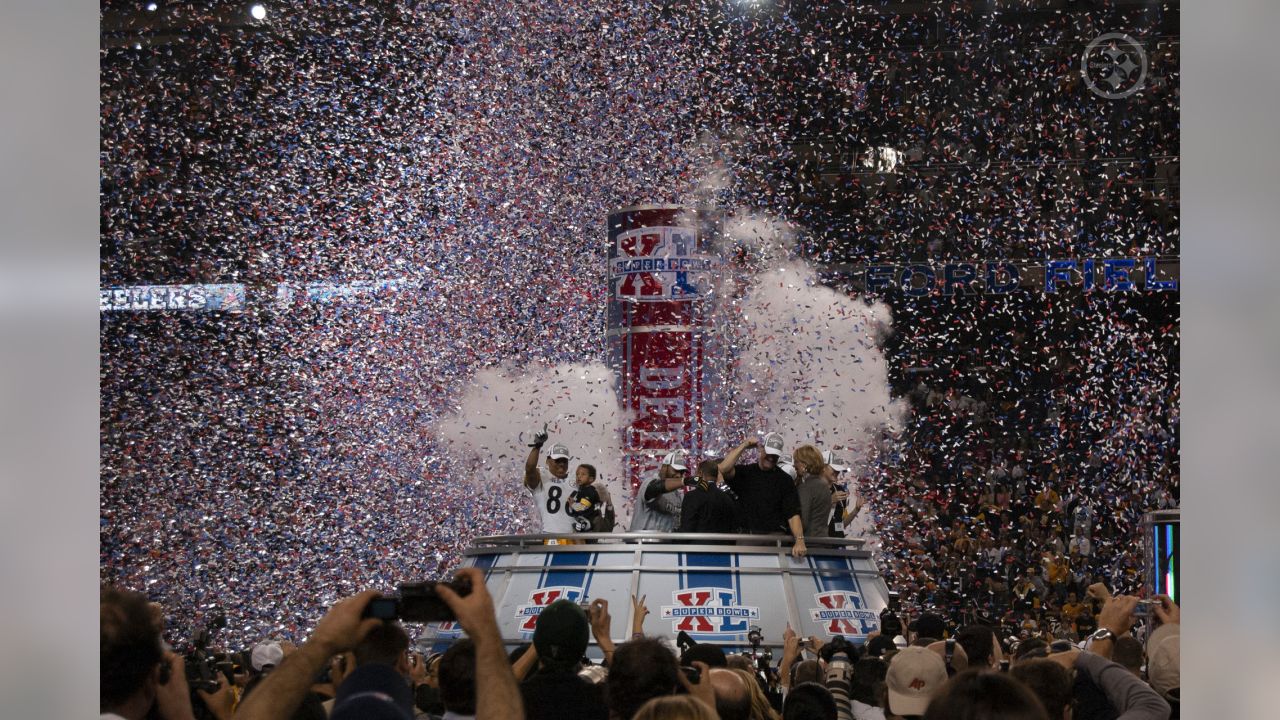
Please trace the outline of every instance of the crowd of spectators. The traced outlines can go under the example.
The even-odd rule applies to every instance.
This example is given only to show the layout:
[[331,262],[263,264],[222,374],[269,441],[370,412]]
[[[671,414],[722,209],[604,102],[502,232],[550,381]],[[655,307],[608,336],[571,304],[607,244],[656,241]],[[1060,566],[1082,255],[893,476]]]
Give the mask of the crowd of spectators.
[[1148,511],[1177,507],[1179,495],[1177,342],[1174,299],[1085,295],[1060,298],[1001,297],[967,307],[937,299],[921,303],[951,305],[946,323],[930,307],[903,307],[901,327],[902,367],[897,379],[913,411],[900,436],[887,439],[864,473],[862,487],[886,550],[883,566],[890,586],[900,590],[908,606],[940,609],[957,623],[977,612],[1032,634],[1043,628],[1062,632],[1074,627],[1086,587],[1100,580],[1128,592],[1141,585],[1141,516]]
[[[104,313],[101,325],[101,564],[103,581],[142,589],[170,609],[175,627],[188,637],[220,610],[235,621],[223,632],[246,642],[271,630],[299,642],[334,598],[449,571],[473,536],[528,531],[536,525],[515,481],[474,477],[431,430],[477,369],[508,362],[566,363],[593,353],[605,306],[598,227],[609,209],[652,201],[713,205],[720,214],[765,208],[801,229],[796,254],[816,262],[918,258],[1079,256],[1088,253],[1176,253],[1178,64],[1175,6],[1025,14],[936,6],[917,13],[841,13],[836,3],[405,2],[307,2],[271,7],[265,24],[235,29],[213,25],[205,3],[159,3],[188,21],[187,30],[104,47],[101,58],[101,272],[103,285],[246,282],[252,291],[244,314]],[[969,609],[1061,626],[1070,591],[1097,579],[1133,588],[1135,517],[1177,501],[1177,299],[1098,293],[1051,298],[1024,293],[979,299],[885,297],[895,321],[887,347],[895,388],[915,412],[867,458],[862,477],[891,582],[909,605],[940,607],[958,623]],[[1121,102],[1103,101],[1082,88],[1075,54],[1095,33],[1131,29],[1149,51],[1148,88]],[[415,291],[375,295],[360,303],[262,302],[262,290],[280,282],[346,281],[404,276]],[[849,173],[833,183],[797,149],[816,140],[851,149],[891,145],[907,155],[895,174]],[[144,12],[139,3],[105,0],[103,12]]]
[[[1166,595],[1152,605],[1153,624],[1137,622],[1138,597],[1110,595],[1102,585],[1091,588],[1103,602],[1096,620],[1101,629],[1086,642],[1040,640],[1003,646],[990,626],[971,624],[951,638],[938,616],[923,615],[904,636],[875,635],[862,647],[835,639],[824,646],[816,637],[803,643],[789,627],[780,663],[711,645],[677,642],[643,631],[648,608],[634,597],[629,639],[617,644],[607,601],[597,599],[586,609],[564,598],[546,606],[538,617],[531,641],[507,655],[482,570],[462,570],[456,579],[471,586],[460,594],[444,583],[436,589],[468,636],[428,659],[409,650],[408,634],[396,620],[372,618],[367,608],[378,593],[365,591],[333,604],[301,646],[264,642],[252,649],[248,668],[222,662],[211,676],[201,674],[201,659],[176,655],[164,645],[164,611],[141,594],[103,586],[101,597],[101,710],[103,719],[223,720],[476,718],[480,720],[661,720],[853,720],[913,717],[965,720],[1086,720],[1121,717],[1131,720],[1167,720],[1180,703],[1180,610]],[[1137,660],[1131,667],[1122,663],[1121,641],[1137,645]],[[586,657],[592,636],[601,657],[597,663]],[[1148,635],[1145,650],[1134,634]]]

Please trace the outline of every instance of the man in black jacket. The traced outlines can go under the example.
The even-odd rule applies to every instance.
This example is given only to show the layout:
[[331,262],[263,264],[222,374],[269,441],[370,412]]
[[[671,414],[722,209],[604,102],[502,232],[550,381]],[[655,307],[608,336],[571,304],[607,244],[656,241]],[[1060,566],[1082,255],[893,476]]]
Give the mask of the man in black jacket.
[[697,484],[686,496],[683,501],[679,531],[685,533],[732,533],[737,531],[736,509],[732,498],[719,486],[720,475],[718,462],[714,460],[706,460],[699,463]]
[[[800,503],[794,480],[777,465],[783,450],[783,437],[777,433],[768,433],[762,443],[754,439],[747,440],[729,452],[718,466],[727,486],[738,498],[743,528],[747,533],[766,534],[790,532],[794,540],[791,555],[798,559],[804,557],[807,553],[800,513]],[[757,463],[737,464],[744,450],[760,447]]]

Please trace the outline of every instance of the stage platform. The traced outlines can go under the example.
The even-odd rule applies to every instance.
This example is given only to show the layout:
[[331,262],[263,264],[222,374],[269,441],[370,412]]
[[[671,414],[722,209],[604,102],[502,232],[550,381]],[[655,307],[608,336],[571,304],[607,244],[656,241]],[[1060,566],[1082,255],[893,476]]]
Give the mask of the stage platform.
[[[596,598],[607,599],[612,619],[611,636],[616,643],[630,639],[631,596],[644,596],[650,612],[643,628],[648,635],[675,637],[683,629],[697,642],[719,644],[727,650],[749,650],[748,632],[758,626],[764,646],[779,650],[787,623],[802,636],[816,635],[827,640],[839,634],[860,645],[878,625],[878,616],[888,603],[888,590],[863,539],[807,538],[808,556],[798,561],[790,556],[790,536],[646,533],[568,535],[580,545],[545,545],[564,536],[538,535],[482,537],[466,553],[466,564],[484,569],[505,642],[512,646],[530,641],[538,614],[548,604],[563,597],[586,605]],[[430,624],[420,643],[437,649],[462,634],[452,623]]]

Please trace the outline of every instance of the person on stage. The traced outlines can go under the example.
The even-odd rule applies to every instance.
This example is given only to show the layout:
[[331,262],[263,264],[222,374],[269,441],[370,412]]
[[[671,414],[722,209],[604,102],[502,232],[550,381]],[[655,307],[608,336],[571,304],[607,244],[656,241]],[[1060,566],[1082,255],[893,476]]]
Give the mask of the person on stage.
[[[831,487],[833,507],[829,523],[829,537],[845,538],[850,525],[863,506],[862,497],[840,476],[850,468],[845,461],[828,449],[822,453],[825,464],[822,474]],[[851,510],[849,501],[852,496],[853,501]]]
[[611,498],[607,488],[603,483],[596,483],[597,475],[596,467],[589,464],[580,464],[575,471],[575,487],[568,497],[568,513],[572,520],[574,531],[582,533],[591,532],[611,532],[613,511]]
[[[785,442],[780,434],[772,432],[765,436],[763,443],[753,439],[747,440],[729,452],[718,466],[727,486],[738,498],[741,522],[746,533],[767,534],[789,532],[793,537],[792,557],[803,558],[807,553],[800,513],[800,503],[795,481],[777,465]],[[762,446],[756,463],[737,464],[743,451]]]
[[[538,467],[538,459],[541,449],[549,437],[544,424],[543,430],[535,432],[524,467],[524,486],[532,496],[541,518],[542,533],[568,535],[574,533],[573,520],[569,513],[569,495],[575,488],[574,483],[568,479],[569,453],[565,445],[558,443],[552,446],[545,461],[550,477],[544,479]],[[564,541],[549,540],[547,544],[557,544]]]
[[688,493],[683,502],[679,532],[686,533],[735,533],[738,527],[737,512],[733,498],[721,488],[719,464],[714,460],[705,460],[699,464],[696,485]]
[[686,478],[688,474],[688,451],[678,448],[664,456],[656,474],[641,484],[635,497],[633,517],[628,532],[644,531],[673,532],[680,520]]
[[794,465],[798,475],[796,487],[800,502],[800,513],[805,537],[827,537],[833,502],[833,493],[830,485],[823,475],[826,464],[820,452],[813,445],[803,445],[794,452]]

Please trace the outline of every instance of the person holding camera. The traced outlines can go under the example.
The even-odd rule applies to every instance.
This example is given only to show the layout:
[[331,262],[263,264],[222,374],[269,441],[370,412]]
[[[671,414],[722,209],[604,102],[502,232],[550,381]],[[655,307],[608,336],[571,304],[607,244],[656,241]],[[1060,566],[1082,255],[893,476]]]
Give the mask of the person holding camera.
[[[103,720],[141,720],[157,716],[163,720],[192,720],[194,713],[183,658],[166,648],[161,637],[161,622],[143,594],[104,586],[100,592],[100,713]],[[200,697],[219,720],[229,720],[232,698],[229,684],[221,681],[216,692],[197,691]]]
[[719,463],[714,460],[706,460],[699,463],[696,484],[683,500],[680,518],[679,533],[734,533],[737,529],[737,517],[736,508],[732,499],[721,487]]
[[[307,642],[286,657],[276,669],[265,677],[257,689],[245,697],[236,711],[236,720],[274,720],[292,715],[302,702],[317,674],[334,655],[356,648],[372,632],[383,625],[385,619],[369,616],[368,606],[381,594],[370,589],[339,601],[321,619]],[[454,583],[435,583],[433,589],[476,645],[476,686],[485,690],[476,694],[476,720],[501,720],[524,717],[523,703],[504,649],[491,596],[487,590],[483,570],[465,567],[456,574]],[[355,672],[345,678],[339,687],[332,717],[336,720],[359,717],[404,717],[409,720],[413,717],[412,698],[407,705],[399,690],[408,688],[401,673],[369,671],[354,681]],[[461,596],[455,588],[470,587]]]
[[633,515],[628,532],[652,531],[657,532],[673,532],[680,522],[688,469],[688,450],[676,449],[664,456],[655,475],[642,482],[636,494]]

